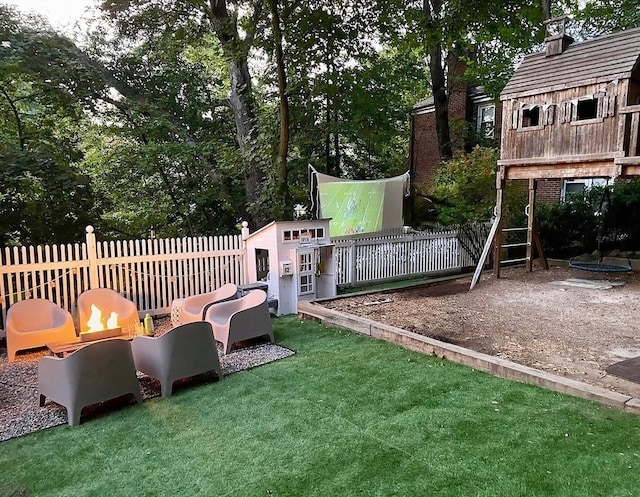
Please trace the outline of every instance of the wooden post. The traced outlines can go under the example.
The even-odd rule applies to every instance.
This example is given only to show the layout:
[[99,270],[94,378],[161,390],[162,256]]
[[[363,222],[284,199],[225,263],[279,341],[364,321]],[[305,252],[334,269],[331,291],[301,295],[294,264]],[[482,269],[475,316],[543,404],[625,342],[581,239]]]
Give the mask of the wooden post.
[[86,238],[87,254],[89,265],[89,289],[99,288],[99,284],[97,262],[97,258],[96,239],[93,226],[86,226]]
[[500,278],[501,258],[502,234],[503,220],[503,206],[504,188],[503,169],[502,167],[497,180],[495,215],[499,222],[495,236],[494,249],[494,273],[496,278]]
[[532,263],[533,259],[533,235],[534,223],[535,201],[536,183],[535,179],[531,178],[529,180],[529,193],[527,211],[527,236],[526,257],[526,261],[525,265],[526,271],[531,272],[533,265]]

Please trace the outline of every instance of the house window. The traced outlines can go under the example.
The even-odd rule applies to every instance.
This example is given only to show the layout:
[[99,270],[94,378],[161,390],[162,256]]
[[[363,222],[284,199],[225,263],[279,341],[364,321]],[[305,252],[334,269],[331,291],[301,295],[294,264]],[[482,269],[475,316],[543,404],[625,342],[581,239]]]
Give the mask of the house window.
[[579,100],[577,104],[577,121],[585,120],[594,119],[598,117],[598,101],[595,99],[590,99],[586,100]]
[[310,236],[312,240],[316,240],[324,238],[324,228],[317,228],[315,229],[291,230],[283,230],[282,234],[284,242],[296,242],[300,239],[301,235],[306,236]]
[[495,116],[495,105],[483,105],[478,107],[477,126],[477,132],[479,136],[486,138],[494,138]]
[[536,127],[540,126],[540,108],[536,106],[536,107],[525,109],[523,109],[522,114],[522,128]]
[[568,180],[563,181],[562,189],[561,200],[570,202],[572,197],[583,197],[586,191],[593,187],[603,187],[608,184],[608,180],[603,178],[578,178],[580,179]]

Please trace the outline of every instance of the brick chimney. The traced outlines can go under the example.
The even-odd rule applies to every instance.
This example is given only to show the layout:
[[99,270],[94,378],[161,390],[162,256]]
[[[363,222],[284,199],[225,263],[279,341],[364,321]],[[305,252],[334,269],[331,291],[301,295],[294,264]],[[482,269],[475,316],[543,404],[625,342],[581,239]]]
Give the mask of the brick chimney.
[[561,16],[544,21],[548,36],[545,38],[546,52],[546,57],[558,55],[564,52],[570,44],[574,42],[574,39],[566,34],[566,28],[568,19],[568,16]]

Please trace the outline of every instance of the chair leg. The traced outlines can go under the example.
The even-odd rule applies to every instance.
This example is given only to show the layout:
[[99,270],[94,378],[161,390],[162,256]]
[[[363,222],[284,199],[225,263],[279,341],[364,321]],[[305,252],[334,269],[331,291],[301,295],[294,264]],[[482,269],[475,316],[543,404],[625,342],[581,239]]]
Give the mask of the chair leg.
[[161,395],[166,398],[171,397],[172,393],[173,381],[169,379],[161,381]]
[[217,375],[220,381],[221,380],[224,378],[222,371],[222,368],[220,367],[218,367],[213,370]]
[[78,409],[74,407],[67,407],[68,421],[69,426],[78,426],[80,423],[80,419],[81,409],[82,408]]

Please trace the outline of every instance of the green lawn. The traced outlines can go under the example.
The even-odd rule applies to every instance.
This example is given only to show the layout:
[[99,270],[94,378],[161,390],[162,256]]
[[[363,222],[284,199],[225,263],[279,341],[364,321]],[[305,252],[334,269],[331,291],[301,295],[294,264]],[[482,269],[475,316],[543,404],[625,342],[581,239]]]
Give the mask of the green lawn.
[[96,417],[75,428],[61,426],[0,443],[0,496],[24,489],[32,496],[266,496],[464,496],[573,496],[580,497],[640,495],[640,417],[529,385],[509,382],[453,363],[407,351],[390,344],[288,317],[276,319],[276,341],[297,351],[294,356],[216,381],[179,390],[170,400],[158,398]]

